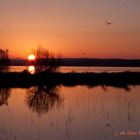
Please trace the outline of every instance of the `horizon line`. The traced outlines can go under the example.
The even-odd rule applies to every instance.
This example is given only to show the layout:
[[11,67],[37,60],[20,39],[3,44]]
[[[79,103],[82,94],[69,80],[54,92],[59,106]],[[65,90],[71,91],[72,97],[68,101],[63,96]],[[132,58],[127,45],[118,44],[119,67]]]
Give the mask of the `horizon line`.
[[[103,58],[97,57],[63,57],[59,59],[95,59],[108,60],[140,60],[140,58],[123,58],[115,57],[109,58],[111,57],[106,58],[108,57],[104,58],[103,56]],[[22,58],[18,57],[16,58],[8,58],[11,60],[16,60],[14,59],[19,60],[29,60],[26,58]]]

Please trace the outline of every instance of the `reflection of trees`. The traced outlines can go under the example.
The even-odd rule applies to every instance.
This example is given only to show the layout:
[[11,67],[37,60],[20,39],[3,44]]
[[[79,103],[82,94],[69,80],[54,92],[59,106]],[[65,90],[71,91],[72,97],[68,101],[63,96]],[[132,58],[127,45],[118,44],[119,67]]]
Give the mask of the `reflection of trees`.
[[8,105],[8,99],[10,96],[10,89],[4,88],[0,88],[0,106],[5,105],[3,104]]
[[30,88],[27,92],[27,103],[29,107],[30,108],[34,111],[38,113],[40,116],[43,113],[45,113],[49,111],[52,107],[56,105],[59,106],[61,104],[62,100],[59,95],[58,93],[58,89],[57,87],[41,86],[37,86],[39,87],[34,87]]

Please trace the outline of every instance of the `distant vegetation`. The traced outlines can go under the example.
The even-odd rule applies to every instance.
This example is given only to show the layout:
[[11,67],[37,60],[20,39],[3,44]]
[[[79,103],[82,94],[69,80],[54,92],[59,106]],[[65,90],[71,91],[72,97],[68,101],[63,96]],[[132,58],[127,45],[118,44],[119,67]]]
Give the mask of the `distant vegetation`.
[[[87,58],[65,58],[57,57],[61,59],[58,60],[61,60],[60,63],[61,66],[95,66],[110,67],[140,67],[140,59],[112,59],[114,58],[110,59],[103,59]],[[15,66],[26,66],[28,64],[27,61],[28,60],[22,59],[13,59],[11,60],[10,61],[10,65]]]

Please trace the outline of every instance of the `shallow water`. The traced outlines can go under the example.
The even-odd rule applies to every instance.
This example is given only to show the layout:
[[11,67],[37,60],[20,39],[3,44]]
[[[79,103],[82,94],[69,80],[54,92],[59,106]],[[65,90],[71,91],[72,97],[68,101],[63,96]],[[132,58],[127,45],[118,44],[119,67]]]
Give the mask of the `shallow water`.
[[[80,86],[70,87],[60,86],[58,87],[33,87],[29,89],[14,88],[8,89],[1,88],[0,91],[0,140],[44,140],[48,139],[53,140],[64,140],[68,139],[73,140],[95,140],[130,139],[140,139],[138,132],[136,136],[129,136],[129,131],[140,131],[140,120],[139,122],[140,114],[140,86],[130,87],[129,90],[122,89],[110,87],[92,87]],[[115,136],[116,132],[120,133],[120,131],[128,132],[124,136],[120,135]]]

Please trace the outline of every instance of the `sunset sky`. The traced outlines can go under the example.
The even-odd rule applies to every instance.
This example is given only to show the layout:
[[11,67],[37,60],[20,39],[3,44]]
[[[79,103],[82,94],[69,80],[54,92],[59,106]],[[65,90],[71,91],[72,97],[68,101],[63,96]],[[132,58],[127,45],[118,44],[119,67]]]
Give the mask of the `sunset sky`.
[[[140,58],[140,0],[0,0],[0,49],[9,49],[9,53],[11,58],[27,58],[28,55],[32,53],[32,49],[36,49],[40,45],[55,53],[61,53],[63,57],[71,57],[110,58],[134,58],[132,59]],[[112,25],[107,25],[106,22],[112,22]]]

